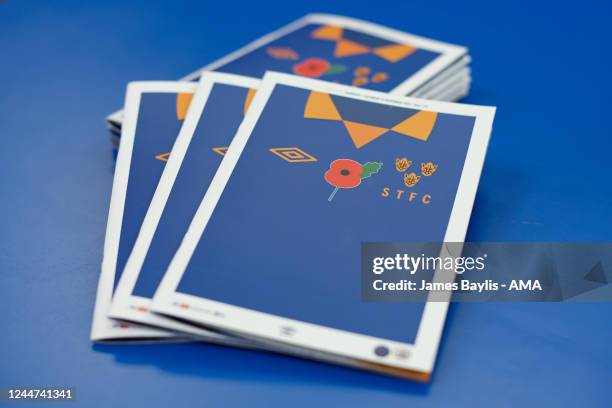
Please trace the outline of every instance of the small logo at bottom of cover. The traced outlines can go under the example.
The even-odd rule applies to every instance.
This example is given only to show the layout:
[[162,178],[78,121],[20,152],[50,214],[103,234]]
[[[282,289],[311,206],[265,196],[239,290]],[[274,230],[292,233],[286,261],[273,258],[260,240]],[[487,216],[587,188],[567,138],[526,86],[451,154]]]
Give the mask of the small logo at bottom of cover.
[[408,350],[402,349],[397,349],[394,354],[397,360],[406,360],[410,357],[410,353]]
[[390,351],[388,347],[384,346],[380,345],[382,346],[377,346],[374,350],[374,354],[380,357],[386,357],[389,353]]
[[280,334],[286,336],[290,337],[294,335],[296,330],[293,327],[289,326],[281,326],[280,329]]

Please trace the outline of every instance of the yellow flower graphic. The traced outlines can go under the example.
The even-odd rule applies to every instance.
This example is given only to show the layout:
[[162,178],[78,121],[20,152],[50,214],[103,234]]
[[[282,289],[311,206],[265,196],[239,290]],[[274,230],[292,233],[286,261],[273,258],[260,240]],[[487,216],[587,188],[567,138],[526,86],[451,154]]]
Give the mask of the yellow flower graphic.
[[371,71],[369,67],[361,66],[362,67],[358,67],[354,72],[354,76],[360,77],[369,75],[370,71]]
[[413,172],[408,174],[404,174],[403,178],[404,184],[408,187],[414,187],[419,181],[421,177],[416,174],[416,173]]
[[438,166],[439,165],[435,165],[432,161],[427,163],[421,163],[421,172],[423,176],[430,176],[437,170]]
[[388,74],[387,74],[384,72],[377,72],[372,78],[372,82],[377,83],[382,82],[388,79]]
[[409,161],[407,158],[403,157],[405,158],[396,158],[395,164],[397,172],[403,172],[407,170],[411,165],[413,161]]

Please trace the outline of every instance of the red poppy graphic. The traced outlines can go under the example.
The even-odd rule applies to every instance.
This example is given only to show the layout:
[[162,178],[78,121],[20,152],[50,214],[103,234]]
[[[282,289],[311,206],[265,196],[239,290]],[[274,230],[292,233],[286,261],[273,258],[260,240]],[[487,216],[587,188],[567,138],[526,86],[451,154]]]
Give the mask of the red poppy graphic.
[[362,167],[360,163],[350,159],[339,159],[332,162],[328,171],[325,173],[324,178],[328,183],[337,188],[356,188],[361,182]]
[[328,70],[330,66],[329,62],[324,59],[318,58],[309,58],[298,64],[296,64],[293,68],[294,73],[304,76],[313,78],[317,78],[324,74]]
[[331,201],[339,189],[353,189],[361,184],[362,179],[367,178],[379,171],[383,163],[369,162],[364,165],[350,159],[338,159],[331,162],[329,169],[324,175],[325,181],[335,187],[327,201]]

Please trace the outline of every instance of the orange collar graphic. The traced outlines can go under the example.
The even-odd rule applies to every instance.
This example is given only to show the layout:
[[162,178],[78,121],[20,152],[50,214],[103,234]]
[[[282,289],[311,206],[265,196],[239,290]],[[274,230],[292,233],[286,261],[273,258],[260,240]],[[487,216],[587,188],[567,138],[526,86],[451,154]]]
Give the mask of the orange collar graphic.
[[393,44],[372,48],[344,38],[344,29],[340,27],[328,25],[315,29],[311,34],[311,38],[323,40],[334,41],[336,44],[334,55],[337,58],[372,53],[392,63],[398,62],[415,52],[417,49],[416,47],[404,44]]
[[255,95],[257,89],[249,88],[247,93],[243,107],[243,114],[246,115],[252,101]]
[[[193,98],[194,94],[189,92],[185,93],[178,93],[176,99],[176,112],[177,120],[183,121],[186,117],[188,110]],[[245,116],[255,95],[256,89],[249,88],[243,105],[243,113]],[[167,162],[171,153],[169,152],[154,156],[156,160]],[[224,156],[229,147],[216,147],[211,149],[222,156]]]
[[176,103],[176,110],[177,120],[184,120],[187,114],[188,109],[192,100],[194,93],[178,93]]
[[411,115],[396,125],[391,128],[370,125],[353,121],[349,121],[342,118],[329,94],[315,91],[311,91],[305,106],[304,114],[304,118],[326,120],[341,121],[344,125],[356,148],[358,149],[377,139],[390,131],[423,141],[427,141],[433,129],[437,119],[437,112],[433,112],[421,110]]
[[[177,93],[176,108],[177,120],[184,120],[186,116],[191,102],[194,95],[193,93]],[[243,112],[245,115],[255,94],[256,89],[249,88],[247,93],[243,107]]]

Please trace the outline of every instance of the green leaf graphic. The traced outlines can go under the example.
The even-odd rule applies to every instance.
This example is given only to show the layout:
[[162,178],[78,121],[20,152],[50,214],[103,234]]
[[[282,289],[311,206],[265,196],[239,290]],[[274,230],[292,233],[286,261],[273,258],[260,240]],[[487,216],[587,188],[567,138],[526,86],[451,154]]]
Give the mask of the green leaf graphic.
[[345,71],[346,70],[346,66],[338,64],[334,64],[329,67],[325,73],[326,74],[337,74]]
[[372,162],[366,162],[362,167],[362,172],[360,176],[361,179],[367,178],[374,174],[378,173],[381,168],[383,164],[384,163]]

